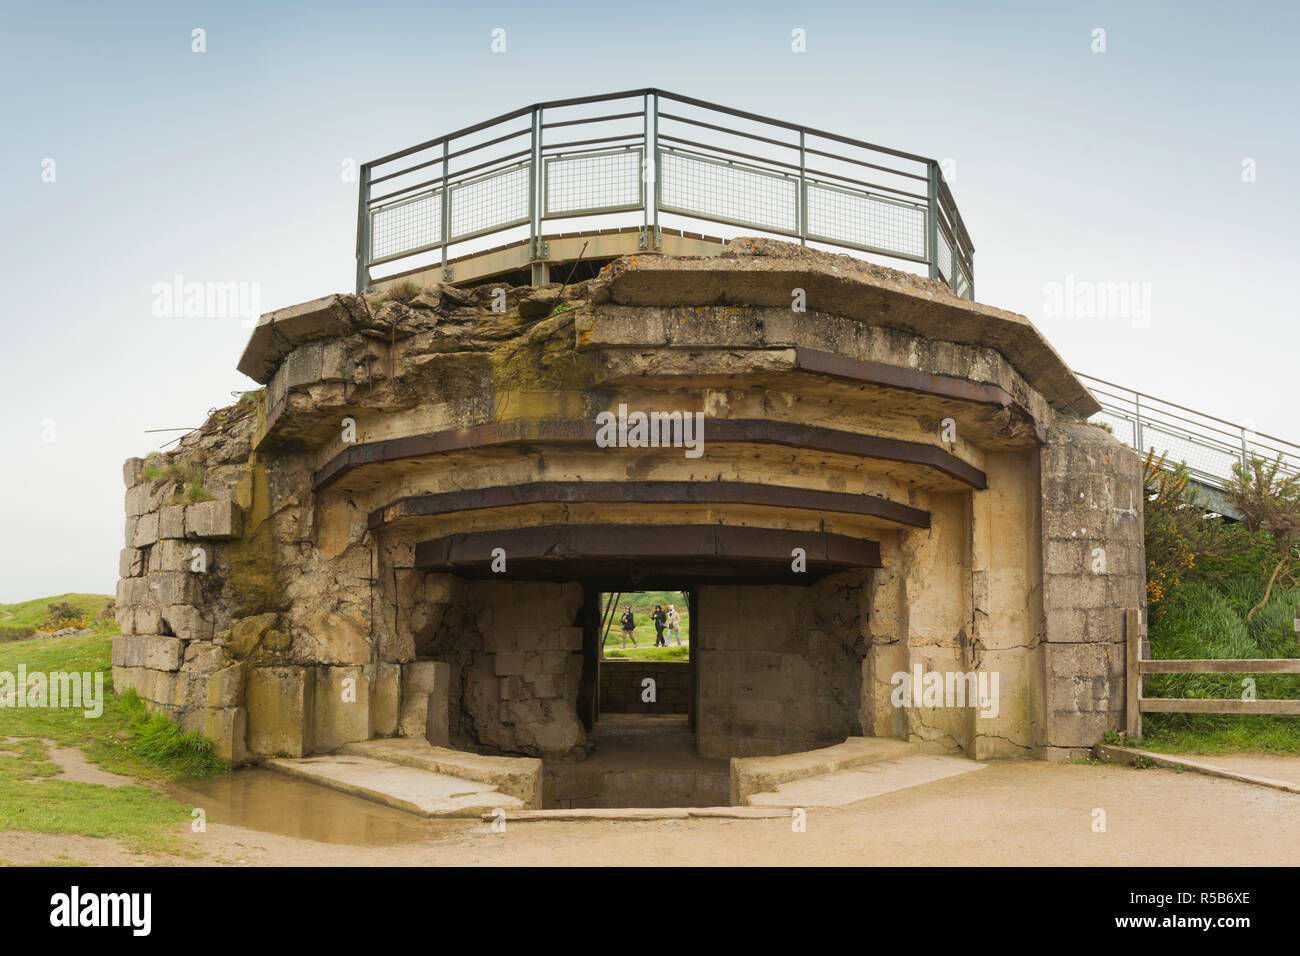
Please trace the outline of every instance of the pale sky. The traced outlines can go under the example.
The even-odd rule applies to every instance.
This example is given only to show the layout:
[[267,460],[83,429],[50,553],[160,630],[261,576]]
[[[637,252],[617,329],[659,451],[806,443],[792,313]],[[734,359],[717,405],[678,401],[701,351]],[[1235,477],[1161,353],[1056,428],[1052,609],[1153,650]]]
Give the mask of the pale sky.
[[[152,287],[179,274],[190,280],[256,284],[263,312],[353,287],[356,189],[340,169],[536,101],[653,86],[955,163],[954,194],[975,245],[977,299],[1028,315],[1072,367],[1300,443],[1300,335],[1293,290],[1299,260],[1297,7],[1283,3],[745,3],[373,3],[5,3],[0,6],[0,208],[4,222],[0,316],[5,335],[3,446],[10,452],[0,473],[0,603],[74,591],[113,592],[123,526],[121,463],[166,441],[144,429],[194,425],[252,383],[234,369],[249,332],[238,319],[154,318]],[[1151,296],[1148,322],[1049,314],[1048,288],[1068,282],[1135,282]],[[506,30],[507,52],[492,53],[491,32]],[[806,30],[807,52],[790,50],[795,28]],[[195,28],[205,31],[206,53],[191,51]],[[1094,52],[1096,29],[1105,30],[1106,52]]]

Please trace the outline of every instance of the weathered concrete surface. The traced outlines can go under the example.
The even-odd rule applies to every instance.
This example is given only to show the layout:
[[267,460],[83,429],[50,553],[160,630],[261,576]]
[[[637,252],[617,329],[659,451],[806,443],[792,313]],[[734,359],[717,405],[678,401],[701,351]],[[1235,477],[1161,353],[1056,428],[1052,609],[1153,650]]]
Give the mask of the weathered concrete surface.
[[732,240],[722,255],[689,259],[652,254],[627,257],[612,264],[595,299],[636,306],[703,306],[722,302],[789,309],[793,288],[805,289],[809,310],[867,320],[934,340],[993,346],[1028,375],[1031,386],[1083,418],[1100,410],[1098,402],[1024,316],[960,299],[944,284],[873,264],[845,255],[829,255],[791,243],[765,239],[745,238]]
[[927,746],[894,739],[863,737],[852,737],[840,744],[815,750],[774,756],[743,758],[732,758],[730,765],[731,801],[732,805],[744,805],[753,794],[774,790],[783,784],[851,769],[865,764],[925,753]]
[[855,768],[778,784],[774,792],[755,793],[746,798],[746,805],[753,806],[797,808],[822,807],[836,807],[986,768],[988,764],[978,762],[966,757],[919,754],[875,762]]
[[[623,713],[685,714],[689,712],[692,693],[690,663],[683,661],[645,661],[629,659],[609,658],[602,660],[600,671],[600,704],[602,712]],[[654,681],[655,699],[651,702],[644,700],[645,692],[644,682],[647,678]]]
[[859,717],[862,694],[861,596],[867,574],[850,573],[832,576],[808,588],[784,587],[705,586],[699,589],[693,649],[700,671],[698,730],[698,752],[705,757],[741,757],[792,752],[837,742],[862,733]]
[[268,768],[343,792],[426,817],[478,817],[496,810],[524,809],[526,805],[517,798],[500,792],[492,787],[451,776],[394,764],[386,761],[350,755],[326,755],[295,759],[277,758],[265,761]]
[[498,757],[470,753],[433,746],[419,739],[392,738],[345,745],[340,753],[384,761],[392,764],[473,781],[517,799],[525,807],[540,808],[542,804],[542,762],[536,758]]
[[1142,468],[1137,453],[1100,428],[1083,423],[1061,421],[1052,431],[1041,455],[1043,604],[1042,657],[1045,720],[1035,752],[1050,759],[1067,760],[1083,756],[1106,732],[1121,729],[1125,702],[1125,609],[1139,609],[1144,634],[1146,599]]

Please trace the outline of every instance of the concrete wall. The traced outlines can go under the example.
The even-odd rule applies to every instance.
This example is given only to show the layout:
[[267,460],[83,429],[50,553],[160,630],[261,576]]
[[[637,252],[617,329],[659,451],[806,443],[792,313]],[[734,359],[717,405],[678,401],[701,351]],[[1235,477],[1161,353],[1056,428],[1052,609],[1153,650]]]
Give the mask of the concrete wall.
[[1045,692],[1042,733],[1036,752],[1050,759],[1073,759],[1095,744],[1105,732],[1122,728],[1126,669],[1124,621],[1125,609],[1139,609],[1144,634],[1146,625],[1145,554],[1143,532],[1143,474],[1138,454],[1098,427],[1063,420],[1052,430],[1041,456],[1043,601],[1041,663]]
[[866,574],[851,573],[830,577],[810,587],[705,586],[698,589],[698,621],[692,620],[692,653],[698,655],[699,707],[697,717],[698,751],[702,757],[752,756],[785,753],[841,742],[848,736],[861,733],[862,655],[860,604]]
[[445,575],[429,575],[414,617],[424,625],[415,636],[415,650],[420,659],[445,662],[450,668],[449,705],[453,746],[504,753],[522,753],[554,760],[582,759],[586,737],[576,711],[582,668],[581,586],[574,584],[500,581],[463,582]]
[[[687,661],[644,661],[613,658],[605,658],[600,663],[600,712],[616,713],[689,714],[691,694],[691,664]],[[655,680],[655,702],[643,701],[645,690],[643,683],[648,678]]]

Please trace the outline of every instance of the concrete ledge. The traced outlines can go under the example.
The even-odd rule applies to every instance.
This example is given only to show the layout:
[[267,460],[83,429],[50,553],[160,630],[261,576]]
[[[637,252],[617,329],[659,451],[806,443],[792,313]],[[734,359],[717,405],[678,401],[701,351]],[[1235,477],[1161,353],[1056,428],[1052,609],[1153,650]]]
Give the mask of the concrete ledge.
[[821,749],[777,756],[742,758],[732,758],[730,764],[730,801],[737,807],[743,806],[749,797],[758,793],[775,790],[780,784],[849,769],[867,763],[892,759],[924,752],[919,745],[891,738],[863,737],[850,737],[844,743]]
[[536,758],[486,756],[433,746],[420,738],[386,738],[346,744],[338,752],[344,754],[369,758],[433,773],[448,775],[494,787],[503,794],[518,799],[524,808],[540,810],[542,806],[542,761]]
[[688,307],[721,303],[790,308],[792,288],[804,288],[808,310],[836,314],[940,341],[995,347],[1050,402],[1085,417],[1101,410],[1098,402],[1036,328],[1022,315],[961,299],[942,283],[839,254],[826,253],[775,240],[743,237],[731,240],[718,256],[690,258],[648,253],[617,259],[601,273],[597,305],[606,300],[623,305]]
[[441,774],[364,757],[331,754],[322,756],[289,759],[277,758],[265,762],[268,768],[322,786],[425,817],[476,817],[502,810],[523,809],[521,800],[490,787],[446,774]]
[[780,784],[775,791],[755,794],[748,798],[748,806],[797,808],[820,808],[844,806],[879,796],[932,783],[959,775],[987,769],[989,765],[963,756],[928,754],[912,754],[895,760],[873,761],[859,767]]
[[269,382],[283,359],[299,345],[319,339],[340,337],[356,330],[357,324],[347,306],[349,302],[360,301],[354,296],[331,295],[264,314],[253,331],[237,366],[238,370],[263,385]]
[[[612,820],[625,821],[706,818],[737,819],[763,819],[774,818],[789,819],[792,811],[782,808],[748,807],[723,807],[689,808],[668,807],[664,808],[586,809],[529,810],[506,812],[506,820],[511,821],[551,821],[566,820],[581,821]],[[483,813],[483,820],[492,820],[496,818],[494,813]]]
[[1300,793],[1300,785],[1218,767],[1203,760],[1176,755],[1171,755],[1107,744],[1098,744],[1095,749],[1097,759],[1131,765],[1142,757],[1156,766],[1171,769],[1183,768],[1195,772],[1262,786],[1293,793]]

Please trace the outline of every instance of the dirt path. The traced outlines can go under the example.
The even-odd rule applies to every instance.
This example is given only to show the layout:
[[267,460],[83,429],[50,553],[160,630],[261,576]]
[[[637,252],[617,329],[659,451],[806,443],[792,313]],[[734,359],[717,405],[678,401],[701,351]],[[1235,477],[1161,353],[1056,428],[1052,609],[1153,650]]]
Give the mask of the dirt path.
[[[0,858],[19,863],[48,860],[58,851],[86,863],[310,865],[442,865],[641,864],[948,865],[1300,865],[1300,796],[1193,773],[1023,761],[994,761],[984,770],[885,795],[840,809],[808,811],[806,832],[796,834],[784,820],[706,820],[643,822],[515,822],[498,834],[472,820],[425,824],[405,841],[385,846],[320,842],[212,822],[206,834],[185,834],[201,855],[193,859],[133,857],[125,861],[116,841],[0,833]],[[1096,810],[1105,811],[1106,832],[1093,832]]]

